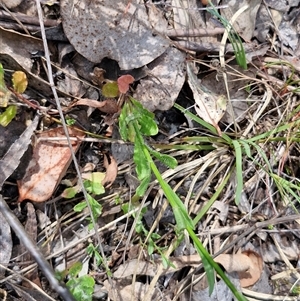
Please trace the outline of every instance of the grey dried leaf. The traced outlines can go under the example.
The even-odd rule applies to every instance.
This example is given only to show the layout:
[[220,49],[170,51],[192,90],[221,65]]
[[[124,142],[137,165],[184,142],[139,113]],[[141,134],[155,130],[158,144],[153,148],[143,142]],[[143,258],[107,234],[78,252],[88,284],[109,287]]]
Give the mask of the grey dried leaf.
[[98,63],[105,57],[116,60],[119,64],[121,69],[127,70],[141,67],[149,63],[162,54],[169,46],[169,41],[163,36],[153,34],[152,26],[149,21],[146,9],[144,4],[138,4],[137,0],[130,1],[126,0],[113,1],[107,0],[96,0],[92,1],[86,0],[77,1],[61,0],[60,5],[64,31],[70,42],[79,53],[92,62]]
[[14,142],[14,143],[9,149],[0,161],[0,189],[5,181],[14,171],[18,166],[22,157],[26,151],[28,147],[31,142],[31,137],[37,126],[39,121],[39,115],[37,114],[32,122],[26,129],[22,134],[19,139]]
[[[0,256],[0,261],[1,265],[6,266],[7,266],[11,257],[12,249],[12,244],[11,231],[10,226],[0,211],[0,222],[1,220],[0,227],[0,251],[1,249]],[[0,276],[5,274],[5,269],[1,268],[0,269]]]

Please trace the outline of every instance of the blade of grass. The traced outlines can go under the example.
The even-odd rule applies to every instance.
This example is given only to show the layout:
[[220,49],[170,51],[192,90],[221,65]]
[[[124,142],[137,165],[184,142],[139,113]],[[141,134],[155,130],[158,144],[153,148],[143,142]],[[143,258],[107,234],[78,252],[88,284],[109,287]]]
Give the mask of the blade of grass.
[[225,178],[222,182],[218,187],[216,191],[210,199],[203,207],[201,210],[193,220],[194,227],[198,223],[207,212],[212,205],[219,196],[223,190],[223,189],[227,183],[232,173],[233,169],[231,169],[228,173]]
[[[218,136],[218,133],[216,129],[211,125],[195,115],[187,110],[181,106],[175,103],[174,106],[174,107],[178,109],[183,113],[185,114],[190,118],[207,129],[212,133]],[[232,139],[227,135],[223,133],[222,134],[222,138],[229,144],[233,143],[232,142]]]

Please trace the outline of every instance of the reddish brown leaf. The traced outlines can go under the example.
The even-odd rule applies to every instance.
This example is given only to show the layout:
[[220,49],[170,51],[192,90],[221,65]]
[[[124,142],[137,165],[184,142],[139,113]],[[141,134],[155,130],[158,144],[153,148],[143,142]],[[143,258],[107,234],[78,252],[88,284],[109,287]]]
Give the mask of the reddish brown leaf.
[[122,75],[124,76],[120,76],[117,81],[119,89],[120,92],[124,94],[129,90],[129,85],[133,83],[134,81],[134,80],[133,76],[129,75]]
[[104,154],[104,162],[103,164],[106,169],[106,172],[105,177],[102,182],[103,185],[107,187],[110,187],[116,179],[118,170],[117,163],[113,156],[109,154]]
[[[68,146],[62,126],[42,133],[37,136],[37,142],[33,150],[33,156],[26,170],[26,173],[22,180],[18,181],[19,195],[18,201],[21,202],[26,199],[36,202],[43,202],[49,199],[56,187],[60,182],[71,162],[71,152]],[[69,128],[69,135],[72,137],[84,137],[84,134],[74,128]],[[80,141],[72,141],[72,147],[75,153],[80,145]]]

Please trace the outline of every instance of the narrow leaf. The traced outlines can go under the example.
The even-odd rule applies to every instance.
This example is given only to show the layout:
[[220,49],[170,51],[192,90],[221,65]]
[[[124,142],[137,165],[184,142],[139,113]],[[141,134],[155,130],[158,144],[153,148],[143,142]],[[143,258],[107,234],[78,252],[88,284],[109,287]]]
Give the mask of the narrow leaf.
[[4,79],[4,69],[1,63],[0,64],[0,107],[6,107],[8,103],[11,93],[7,88]]
[[5,127],[13,120],[16,115],[17,111],[17,107],[13,105],[6,108],[6,110],[1,114],[0,115],[0,125],[4,127]]

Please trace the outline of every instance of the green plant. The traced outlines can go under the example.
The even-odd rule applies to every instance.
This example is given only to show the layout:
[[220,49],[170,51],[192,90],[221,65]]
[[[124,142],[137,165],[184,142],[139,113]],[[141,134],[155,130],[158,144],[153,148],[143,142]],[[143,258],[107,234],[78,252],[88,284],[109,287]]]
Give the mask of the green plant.
[[[104,193],[105,189],[102,184],[102,181],[104,177],[103,173],[95,172],[88,175],[89,179],[85,179],[83,182],[85,190],[86,188],[89,203],[95,220],[101,215],[102,211],[102,205],[92,196],[96,195],[100,195]],[[62,195],[65,198],[72,198],[81,191],[81,187],[77,183],[77,185],[65,189]],[[87,206],[87,201],[82,201],[74,206],[74,212],[82,212]],[[89,229],[94,228],[90,217],[87,219],[90,220]]]
[[243,69],[247,69],[247,62],[244,48],[242,42],[241,38],[228,21],[228,20],[221,16],[218,11],[211,2],[210,0],[209,3],[212,8],[206,10],[214,16],[218,18],[228,32],[228,38],[230,42],[232,45],[237,62]]
[[[11,91],[8,89],[5,83],[4,78],[4,69],[1,63],[0,64],[0,107],[2,107],[6,108],[4,112],[0,114],[0,125],[5,126],[7,126],[13,119],[16,116],[17,112],[17,107],[14,105],[9,105],[8,107],[8,103],[12,95]],[[25,73],[21,71],[17,71],[13,73],[12,77],[13,91],[17,92],[18,93],[22,93],[26,90],[28,82],[27,83],[27,78]]]
[[99,266],[103,261],[103,260],[99,252],[97,247],[96,247],[91,243],[90,243],[86,250],[88,255],[94,258],[96,265],[97,266]]
[[[149,255],[152,255],[156,250],[162,257],[163,263],[166,267],[172,265],[170,261],[164,256],[163,252],[165,248],[163,248],[159,247],[156,243],[157,240],[161,238],[161,236],[160,235],[156,233],[152,233],[149,235],[149,232],[144,225],[142,220],[144,215],[147,211],[147,208],[143,208],[140,213],[139,215],[134,214],[132,215],[135,220],[135,231],[142,236],[141,237],[142,242],[145,237],[149,236],[147,242],[147,250]],[[134,205],[127,203],[122,205],[122,209],[124,213],[127,213],[132,210]]]
[[82,267],[82,263],[78,262],[76,262],[68,269],[61,272],[56,272],[56,276],[58,280],[64,280],[66,277],[68,280],[66,284],[72,294],[77,301],[92,301],[92,295],[94,291],[95,282],[93,278],[94,277],[92,277],[88,275],[79,276],[80,271],[81,273]]
[[[140,103],[131,97],[129,97],[124,105],[119,119],[120,133],[123,139],[134,143],[134,161],[136,165],[136,170],[138,178],[141,182],[136,191],[136,196],[142,196],[147,188],[151,178],[151,173],[153,173],[158,181],[173,210],[176,222],[176,230],[179,238],[181,237],[182,231],[186,230],[192,240],[197,251],[201,257],[208,279],[210,294],[213,290],[214,284],[214,270],[218,273],[231,290],[238,300],[243,301],[247,300],[235,287],[227,277],[219,266],[212,258],[194,232],[194,222],[189,215],[186,208],[179,197],[162,177],[154,162],[153,157],[161,161],[169,167],[173,169],[176,165],[176,160],[169,156],[161,154],[151,148],[147,143],[144,137],[156,135],[158,131],[157,125],[154,119],[154,115],[146,110]],[[232,141],[227,135],[223,134],[222,137],[225,144],[226,142],[232,143]],[[216,129],[205,122],[204,123],[213,133],[217,134]],[[200,118],[199,123],[203,122]]]

